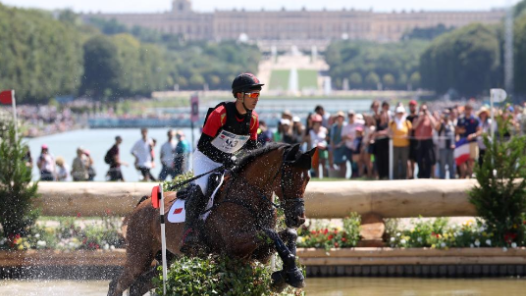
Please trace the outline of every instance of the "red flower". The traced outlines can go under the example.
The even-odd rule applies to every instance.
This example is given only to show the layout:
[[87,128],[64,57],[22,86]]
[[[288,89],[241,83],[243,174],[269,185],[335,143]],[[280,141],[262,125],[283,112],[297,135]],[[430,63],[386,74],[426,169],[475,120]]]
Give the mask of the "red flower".
[[81,217],[81,213],[79,211],[77,214],[77,218],[80,218]]
[[508,243],[512,243],[513,241],[517,236],[517,234],[513,233],[509,232],[511,233],[506,233],[504,236],[504,240]]
[[111,215],[111,210],[110,209],[106,209],[105,211],[108,216]]
[[338,233],[338,229],[334,229],[334,233],[337,234]]
[[329,235],[328,238],[328,240],[332,240],[334,237],[331,235]]
[[339,246],[340,245],[336,242],[335,241],[334,245],[337,249]]
[[312,232],[311,230],[311,234],[314,234],[312,235],[317,234],[317,232],[313,230]]
[[435,234],[437,233],[432,232],[431,235],[437,237],[435,238],[439,238],[439,234]]
[[324,233],[323,231],[324,234],[328,234],[329,230],[328,229],[324,229]]
[[341,242],[345,242],[348,240],[344,237],[343,236],[341,240],[343,241]]

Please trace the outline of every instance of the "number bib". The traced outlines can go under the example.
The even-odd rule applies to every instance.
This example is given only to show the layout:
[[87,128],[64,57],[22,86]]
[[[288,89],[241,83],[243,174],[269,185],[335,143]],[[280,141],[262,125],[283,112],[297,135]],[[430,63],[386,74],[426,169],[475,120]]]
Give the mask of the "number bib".
[[222,130],[220,134],[210,143],[222,152],[231,154],[236,152],[242,148],[249,139],[251,137],[248,135],[244,136],[235,134],[224,130]]

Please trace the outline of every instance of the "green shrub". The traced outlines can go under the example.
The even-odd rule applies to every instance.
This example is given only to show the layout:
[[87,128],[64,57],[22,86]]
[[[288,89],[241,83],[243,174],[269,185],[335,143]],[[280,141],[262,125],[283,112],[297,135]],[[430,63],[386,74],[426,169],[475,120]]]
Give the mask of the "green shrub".
[[38,216],[38,210],[32,207],[32,202],[37,196],[37,182],[31,183],[31,168],[28,168],[24,159],[28,150],[27,145],[22,143],[21,139],[16,140],[15,127],[11,124],[6,132],[0,140],[0,222],[5,237],[12,240],[16,236],[24,236],[28,231],[28,227],[32,225]]
[[343,219],[343,230],[336,227],[331,228],[325,225],[310,225],[301,227],[298,232],[298,247],[315,248],[323,248],[327,250],[334,248],[348,248],[355,247],[360,239],[360,231],[361,217],[356,213],[351,213],[349,216]]
[[[278,294],[271,291],[271,272],[269,268],[257,262],[251,263],[247,263],[242,261],[231,259],[225,256],[210,256],[206,258],[193,258],[183,257],[175,261],[170,267],[168,271],[167,286],[167,295],[171,296],[190,295],[217,295],[236,296],[240,295],[251,296],[296,295],[304,295],[303,291],[289,292],[285,292]],[[163,289],[162,274],[159,278],[155,279],[156,287],[156,293],[162,296]]]
[[482,166],[475,166],[475,172],[478,183],[469,193],[471,202],[475,207],[479,216],[485,220],[488,232],[494,234],[494,244],[500,246],[507,246],[514,242],[524,240],[523,223],[523,216],[526,210],[526,136],[513,136],[508,140],[503,136],[510,122],[497,117],[500,135],[499,140],[491,142],[487,136],[483,137],[487,148]]

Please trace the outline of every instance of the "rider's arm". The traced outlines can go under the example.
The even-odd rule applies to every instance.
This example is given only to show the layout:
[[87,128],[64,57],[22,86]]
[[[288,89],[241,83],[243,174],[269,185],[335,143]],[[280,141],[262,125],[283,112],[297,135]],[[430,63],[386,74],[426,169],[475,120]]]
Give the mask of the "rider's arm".
[[250,138],[246,144],[245,147],[246,150],[253,150],[259,148],[259,146],[257,140],[257,132],[259,128],[259,123],[258,116],[256,112],[253,112],[250,124]]

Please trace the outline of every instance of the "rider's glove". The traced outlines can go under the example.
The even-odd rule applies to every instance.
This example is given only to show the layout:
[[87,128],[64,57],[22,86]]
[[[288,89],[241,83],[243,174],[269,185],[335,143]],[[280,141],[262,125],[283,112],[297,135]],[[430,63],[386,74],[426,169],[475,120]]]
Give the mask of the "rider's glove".
[[227,157],[223,163],[224,167],[229,170],[236,166],[236,157],[234,156],[230,156],[232,157]]

